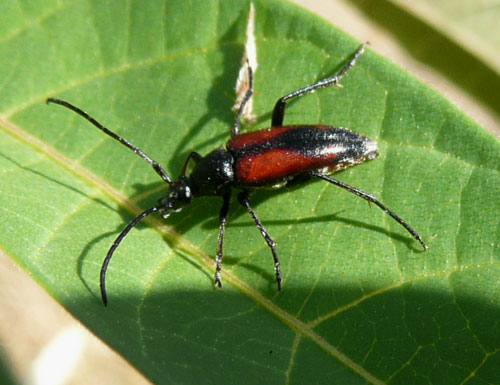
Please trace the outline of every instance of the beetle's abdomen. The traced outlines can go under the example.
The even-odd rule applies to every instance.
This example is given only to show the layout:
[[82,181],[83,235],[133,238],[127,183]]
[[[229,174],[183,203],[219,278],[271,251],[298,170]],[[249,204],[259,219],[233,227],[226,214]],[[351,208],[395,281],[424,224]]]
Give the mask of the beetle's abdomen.
[[245,187],[256,187],[276,184],[300,174],[312,170],[322,170],[326,173],[331,173],[376,157],[378,155],[376,142],[362,135],[340,127],[308,125],[297,125],[268,129],[237,135],[227,142],[227,149],[234,158],[235,184]]

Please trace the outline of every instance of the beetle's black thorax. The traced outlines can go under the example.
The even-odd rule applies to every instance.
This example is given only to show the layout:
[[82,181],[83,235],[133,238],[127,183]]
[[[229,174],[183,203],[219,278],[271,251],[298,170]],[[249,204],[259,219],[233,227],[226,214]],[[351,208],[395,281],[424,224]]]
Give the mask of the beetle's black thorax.
[[231,154],[221,146],[198,161],[190,175],[191,186],[194,196],[219,196],[229,189],[234,179],[233,158]]

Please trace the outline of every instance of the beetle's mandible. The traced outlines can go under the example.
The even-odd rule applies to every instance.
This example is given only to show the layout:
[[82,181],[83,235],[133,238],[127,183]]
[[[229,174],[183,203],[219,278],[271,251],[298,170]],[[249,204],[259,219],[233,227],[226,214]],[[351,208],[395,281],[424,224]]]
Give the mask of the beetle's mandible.
[[[81,109],[63,100],[48,97],[47,103],[56,103],[72,110],[86,119],[95,126],[133,151],[152,166],[155,171],[169,186],[167,194],[158,200],[157,204],[141,213],[126,226],[113,243],[104,260],[100,274],[100,286],[103,303],[107,306],[107,296],[105,280],[108,265],[115,250],[129,231],[148,215],[158,212],[165,218],[181,209],[195,198],[203,196],[222,196],[222,206],[220,210],[220,225],[216,255],[215,285],[221,287],[221,269],[223,257],[223,243],[232,192],[234,188],[241,190],[237,196],[239,202],[250,214],[272,253],[278,291],[282,289],[282,275],[275,243],[249,203],[249,196],[253,189],[264,187],[282,187],[299,180],[316,178],[324,180],[342,188],[378,206],[407,230],[426,250],[426,246],[419,234],[401,218],[370,194],[328,176],[331,173],[376,157],[378,153],[376,142],[362,135],[345,128],[319,125],[295,125],[283,126],[286,102],[323,87],[339,85],[339,81],[356,62],[366,47],[366,42],[354,54],[351,59],[337,74],[292,92],[278,99],[273,110],[271,128],[240,134],[240,120],[244,109],[253,92],[253,75],[249,66],[248,75],[249,87],[240,105],[231,133],[231,137],[225,148],[221,146],[204,156],[192,151],[187,158],[179,176],[175,181],[166,173],[162,166],[128,141],[108,129]],[[189,163],[194,162],[191,173],[187,175]]]

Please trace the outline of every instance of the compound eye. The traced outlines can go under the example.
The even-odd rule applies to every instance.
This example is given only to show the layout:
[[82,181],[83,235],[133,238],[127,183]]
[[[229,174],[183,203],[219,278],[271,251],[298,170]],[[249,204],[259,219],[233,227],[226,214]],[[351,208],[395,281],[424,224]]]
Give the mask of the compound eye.
[[185,200],[191,201],[192,199],[192,195],[191,190],[189,186],[185,186],[183,193],[184,197],[184,201]]
[[164,208],[164,211],[173,212],[180,210],[184,206],[192,202],[193,196],[191,189],[188,182],[187,178],[183,177],[178,180],[172,184],[169,192],[167,196],[159,200],[159,206]]
[[175,190],[170,193],[170,198],[174,209],[180,207],[184,206],[186,204],[190,203],[192,200],[192,195],[190,187],[186,185],[179,185]]

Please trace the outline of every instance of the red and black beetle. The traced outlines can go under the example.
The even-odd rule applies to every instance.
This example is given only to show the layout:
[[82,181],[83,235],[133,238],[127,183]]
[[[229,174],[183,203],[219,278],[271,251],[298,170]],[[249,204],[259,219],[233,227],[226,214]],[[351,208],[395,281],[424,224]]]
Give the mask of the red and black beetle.
[[[180,176],[175,181],[170,178],[160,164],[151,159],[141,150],[108,129],[79,108],[65,101],[54,98],[48,98],[46,103],[55,103],[71,109],[108,135],[117,140],[148,162],[169,186],[169,191],[157,204],[138,215],[118,236],[109,250],[101,268],[100,281],[102,300],[107,305],[105,278],[108,265],[115,250],[127,233],[144,218],[157,211],[165,218],[173,212],[179,211],[196,197],[205,196],[221,196],[223,201],[220,211],[220,226],[216,257],[215,285],[221,287],[221,268],[223,257],[223,242],[231,196],[233,188],[241,190],[237,195],[239,203],[247,209],[272,252],[278,291],[281,290],[282,275],[275,242],[264,227],[249,203],[250,192],[254,189],[262,187],[282,187],[304,179],[319,178],[345,189],[378,206],[406,229],[426,250],[427,247],[417,232],[410,227],[407,223],[370,194],[328,176],[328,174],[376,157],[378,153],[376,142],[362,135],[341,127],[313,125],[301,125],[283,126],[286,102],[320,88],[339,84],[339,81],[355,63],[366,47],[366,42],[355,53],[350,61],[335,75],[285,95],[276,102],[273,111],[271,128],[243,134],[239,133],[241,116],[245,106],[253,92],[253,75],[249,67],[249,87],[239,108],[231,133],[231,138],[227,143],[225,148],[221,146],[205,156],[192,151],[185,162]],[[191,173],[186,175],[190,161],[194,162]]]

